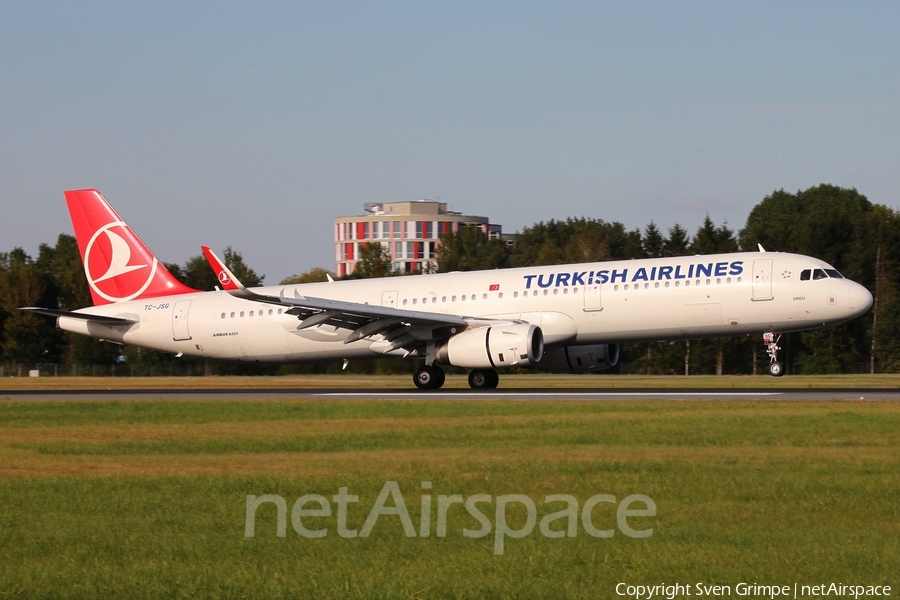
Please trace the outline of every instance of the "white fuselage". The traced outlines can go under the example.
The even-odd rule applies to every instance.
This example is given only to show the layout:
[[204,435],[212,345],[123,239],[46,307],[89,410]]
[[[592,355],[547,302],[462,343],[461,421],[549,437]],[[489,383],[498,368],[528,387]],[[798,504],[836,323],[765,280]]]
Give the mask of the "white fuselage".
[[[777,253],[738,253],[730,254],[578,264],[317,283],[259,288],[258,293],[291,298],[305,296],[463,316],[525,321],[540,327],[547,347],[742,335],[803,330],[842,322],[864,313],[873,302],[868,290],[851,280],[835,278],[800,281],[801,270],[832,268],[824,262],[808,256]],[[127,327],[110,327],[66,317],[58,319],[61,328],[104,339],[163,351],[219,359],[271,362],[305,362],[382,356],[385,345],[376,337],[343,344],[350,332],[326,324],[297,331],[300,321],[278,306],[235,298],[222,290],[125,302],[83,309],[78,312],[133,319],[139,322]]]

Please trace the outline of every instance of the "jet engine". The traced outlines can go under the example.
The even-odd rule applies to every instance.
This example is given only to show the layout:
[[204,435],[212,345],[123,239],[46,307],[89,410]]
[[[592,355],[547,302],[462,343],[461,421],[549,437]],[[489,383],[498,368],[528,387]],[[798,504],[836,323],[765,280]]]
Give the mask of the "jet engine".
[[560,372],[581,373],[608,369],[616,365],[619,359],[620,349],[619,344],[602,344],[598,345],[590,345],[568,346],[548,350],[534,366],[538,370],[552,372]]
[[441,363],[466,368],[485,369],[535,365],[543,357],[543,336],[540,328],[534,325],[523,323],[515,324],[480,327],[468,329],[450,338],[436,349],[436,360]]

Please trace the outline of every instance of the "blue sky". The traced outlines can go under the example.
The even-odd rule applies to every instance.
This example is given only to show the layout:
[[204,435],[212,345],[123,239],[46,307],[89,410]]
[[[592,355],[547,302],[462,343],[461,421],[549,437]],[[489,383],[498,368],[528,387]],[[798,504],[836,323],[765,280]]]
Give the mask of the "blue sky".
[[98,2],[0,2],[0,200],[6,210],[0,225],[0,252],[20,245],[30,252],[71,229],[62,194],[63,189],[98,187],[162,260],[182,263],[206,243],[219,250],[230,244],[270,283],[314,266],[333,267],[333,217],[361,213],[362,203],[438,197],[456,211],[487,216],[510,232],[543,220],[585,216],[642,228],[652,219],[664,230],[677,222],[693,232],[706,214],[739,230],[753,205],[778,188],[794,191],[822,183],[856,188],[874,202],[900,209],[900,169],[897,164],[900,135],[900,3],[809,2],[361,3]]

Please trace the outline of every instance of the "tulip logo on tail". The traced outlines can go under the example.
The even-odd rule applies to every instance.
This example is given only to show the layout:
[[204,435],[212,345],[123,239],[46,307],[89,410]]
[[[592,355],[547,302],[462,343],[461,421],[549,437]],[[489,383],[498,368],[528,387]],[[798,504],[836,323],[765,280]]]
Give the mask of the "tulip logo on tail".
[[218,280],[223,286],[227,286],[232,280],[224,270],[218,272]]
[[157,272],[158,260],[151,255],[148,262],[141,262],[140,257],[133,264],[132,249],[127,240],[133,239],[134,235],[123,221],[115,221],[105,225],[95,231],[89,241],[84,252],[84,267],[88,282],[92,290],[100,297],[110,302],[118,302],[131,300],[141,295],[149,287]]

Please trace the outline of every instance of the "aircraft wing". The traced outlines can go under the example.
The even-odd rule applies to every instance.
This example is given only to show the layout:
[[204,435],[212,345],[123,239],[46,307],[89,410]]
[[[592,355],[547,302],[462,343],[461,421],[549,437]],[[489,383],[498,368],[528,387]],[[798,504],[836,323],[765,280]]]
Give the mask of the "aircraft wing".
[[[489,323],[485,320],[424,311],[410,311],[377,305],[303,296],[295,290],[294,297],[259,294],[243,286],[211,249],[203,245],[203,252],[225,290],[233,296],[251,301],[278,305],[287,308],[286,313],[296,316],[301,320],[298,330],[324,324],[353,331],[343,343],[350,343],[360,339],[380,334],[389,342],[384,351],[389,352],[397,349],[414,347],[424,341],[449,337],[462,331],[468,327]],[[489,321],[494,325],[498,321]]]
[[137,320],[75,312],[66,311],[36,307],[24,307],[18,309],[25,311],[55,317],[62,317],[73,318],[108,326],[124,326],[131,325],[138,322]]

